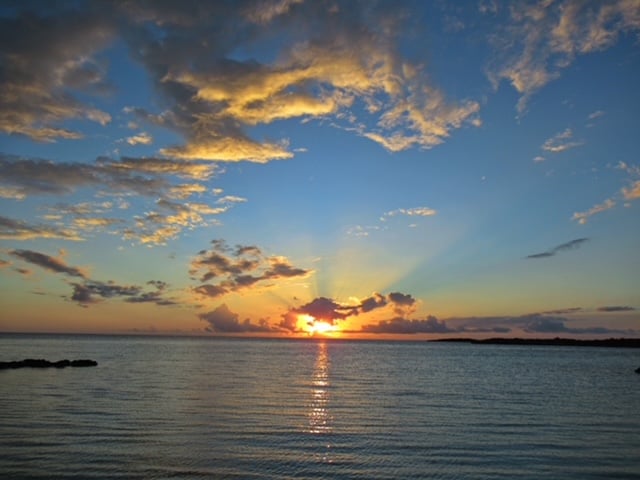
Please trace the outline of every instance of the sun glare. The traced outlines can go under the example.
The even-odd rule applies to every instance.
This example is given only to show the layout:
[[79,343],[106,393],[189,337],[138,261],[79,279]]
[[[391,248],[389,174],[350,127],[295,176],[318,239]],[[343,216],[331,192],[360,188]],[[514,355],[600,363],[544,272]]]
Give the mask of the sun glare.
[[320,320],[308,314],[300,314],[298,317],[298,328],[310,335],[325,335],[333,333],[339,330],[336,325],[324,320]]

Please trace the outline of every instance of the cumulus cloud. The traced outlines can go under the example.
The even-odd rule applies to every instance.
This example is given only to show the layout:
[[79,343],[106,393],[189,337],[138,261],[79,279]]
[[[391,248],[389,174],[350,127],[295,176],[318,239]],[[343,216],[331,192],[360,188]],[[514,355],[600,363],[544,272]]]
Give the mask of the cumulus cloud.
[[282,256],[265,256],[259,247],[238,245],[234,249],[221,240],[213,240],[211,249],[202,251],[191,261],[190,275],[203,283],[194,289],[196,293],[210,297],[217,297],[236,291],[249,289],[255,286],[267,286],[281,280],[292,278],[304,278],[310,275],[311,271],[293,266],[287,258]]
[[530,97],[549,82],[559,77],[563,69],[571,65],[577,56],[607,49],[613,45],[621,34],[636,33],[640,30],[640,3],[626,0],[611,0],[596,2],[586,2],[579,0],[520,2],[508,4],[509,24],[493,36],[493,43],[497,53],[488,71],[490,79],[496,88],[502,80],[508,81],[521,95],[516,108],[521,115],[525,110]]
[[551,249],[544,252],[529,255],[525,258],[532,259],[538,259],[551,257],[556,255],[556,254],[564,251],[576,249],[583,245],[585,242],[589,241],[589,238],[578,238],[565,243],[559,245]]
[[231,311],[225,303],[213,310],[205,313],[199,314],[199,318],[210,324],[205,330],[214,332],[225,333],[269,332],[273,331],[266,321],[262,320],[258,324],[250,322],[249,318],[240,323],[238,314]]
[[[127,37],[132,53],[151,75],[157,88],[169,102],[169,108],[159,114],[135,107],[128,110],[138,119],[178,131],[185,139],[185,143],[160,150],[164,155],[187,159],[264,162],[293,157],[286,140],[256,140],[247,135],[247,127],[289,119],[334,118],[334,125],[357,132],[395,152],[415,145],[427,148],[443,142],[453,131],[465,125],[479,125],[479,103],[472,101],[451,102],[429,79],[423,70],[401,58],[395,45],[403,13],[384,7],[337,2],[332,5],[316,2],[285,2],[279,1],[232,6],[213,3],[176,9],[157,4],[123,4],[126,16],[136,24],[137,35]],[[232,54],[239,49],[272,39],[276,35],[286,35],[289,41],[280,45],[277,54],[271,60],[257,56],[244,60]],[[152,30],[160,28],[164,32],[163,43],[157,42]],[[367,112],[361,120],[356,117],[355,111]],[[228,34],[230,24],[234,25],[233,36]]]

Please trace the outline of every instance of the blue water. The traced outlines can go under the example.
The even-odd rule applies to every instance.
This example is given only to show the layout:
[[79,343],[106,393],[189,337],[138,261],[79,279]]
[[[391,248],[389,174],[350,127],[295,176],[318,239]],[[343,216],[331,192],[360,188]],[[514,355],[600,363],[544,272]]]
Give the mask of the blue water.
[[0,335],[0,361],[32,357],[52,360],[90,358],[99,361],[99,367],[0,371],[0,473],[3,478],[52,478],[373,479],[640,479],[640,376],[633,371],[640,366],[640,351],[600,348],[509,346],[391,342],[255,340],[197,338]]

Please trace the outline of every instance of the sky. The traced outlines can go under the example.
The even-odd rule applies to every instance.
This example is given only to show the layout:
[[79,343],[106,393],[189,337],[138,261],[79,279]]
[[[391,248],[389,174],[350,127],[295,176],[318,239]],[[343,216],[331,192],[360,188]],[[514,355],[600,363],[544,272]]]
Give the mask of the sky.
[[640,0],[443,1],[267,0],[235,1],[20,1],[2,1],[0,20],[0,332],[174,333],[216,335],[332,336],[354,338],[411,338],[513,336],[611,337],[640,336],[640,88]]

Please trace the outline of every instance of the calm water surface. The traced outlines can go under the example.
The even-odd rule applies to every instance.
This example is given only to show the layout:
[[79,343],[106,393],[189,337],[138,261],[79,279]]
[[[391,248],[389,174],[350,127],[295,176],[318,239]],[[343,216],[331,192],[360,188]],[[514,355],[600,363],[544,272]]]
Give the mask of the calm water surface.
[[4,478],[43,478],[384,479],[640,479],[640,376],[633,372],[640,364],[640,351],[623,349],[414,343],[82,336],[24,336],[0,335],[0,360],[93,358],[100,364],[93,368],[0,371],[0,474]]

